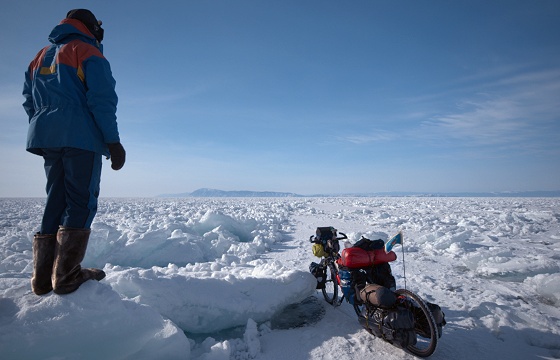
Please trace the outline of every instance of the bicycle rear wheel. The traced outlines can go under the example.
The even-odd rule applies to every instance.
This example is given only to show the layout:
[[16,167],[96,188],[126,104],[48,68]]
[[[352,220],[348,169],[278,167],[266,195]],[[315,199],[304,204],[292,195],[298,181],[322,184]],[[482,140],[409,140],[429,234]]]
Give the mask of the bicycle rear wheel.
[[433,354],[437,346],[438,336],[438,332],[436,324],[431,312],[426,304],[421,297],[405,289],[399,289],[394,292],[399,296],[405,297],[403,303],[411,310],[414,315],[415,325],[415,332],[417,336],[417,340],[416,344],[407,346],[407,350],[420,357],[427,357]]
[[337,272],[334,264],[330,263],[332,264],[328,264],[327,271],[327,277],[325,285],[322,289],[323,296],[328,303],[336,305],[338,302],[338,287]]

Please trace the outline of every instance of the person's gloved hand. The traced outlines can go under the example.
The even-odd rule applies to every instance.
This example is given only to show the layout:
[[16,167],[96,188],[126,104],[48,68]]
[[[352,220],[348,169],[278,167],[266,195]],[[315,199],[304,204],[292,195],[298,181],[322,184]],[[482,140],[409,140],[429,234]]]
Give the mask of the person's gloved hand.
[[125,150],[120,142],[116,143],[107,144],[107,145],[109,149],[111,162],[111,166],[113,170],[119,170],[123,167],[125,162],[126,154]]

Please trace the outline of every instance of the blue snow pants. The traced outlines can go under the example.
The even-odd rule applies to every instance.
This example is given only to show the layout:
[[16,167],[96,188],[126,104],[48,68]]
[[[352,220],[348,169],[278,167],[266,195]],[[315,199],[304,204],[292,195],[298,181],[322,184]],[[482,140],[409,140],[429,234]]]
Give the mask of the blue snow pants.
[[47,199],[41,226],[41,234],[56,234],[60,225],[73,228],[89,229],[97,210],[102,164],[102,155],[91,151],[73,148],[51,148],[43,149],[44,167],[47,179],[46,191]]

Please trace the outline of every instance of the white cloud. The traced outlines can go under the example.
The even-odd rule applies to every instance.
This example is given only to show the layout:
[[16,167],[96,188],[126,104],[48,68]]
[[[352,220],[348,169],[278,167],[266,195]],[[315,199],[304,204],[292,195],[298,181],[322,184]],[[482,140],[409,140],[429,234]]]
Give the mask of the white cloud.
[[558,136],[560,115],[560,69],[536,71],[512,74],[480,84],[478,91],[467,94],[457,103],[453,111],[448,111],[423,122],[424,131],[436,137],[445,137],[462,140],[474,145],[514,144],[535,141],[549,143],[550,137],[555,131]]
[[349,134],[338,137],[338,140],[355,144],[361,144],[383,142],[387,142],[395,139],[397,135],[392,131],[383,130],[379,129],[374,129],[362,134]]

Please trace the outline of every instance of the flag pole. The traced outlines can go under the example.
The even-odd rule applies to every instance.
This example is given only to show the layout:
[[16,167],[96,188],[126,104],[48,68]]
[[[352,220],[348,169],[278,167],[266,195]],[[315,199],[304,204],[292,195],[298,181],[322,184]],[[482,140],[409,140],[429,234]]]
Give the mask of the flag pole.
[[401,243],[403,258],[403,270],[404,282],[404,286],[405,290],[407,289],[406,280],[406,276],[405,259],[404,241],[404,236],[402,235],[402,231],[400,231],[401,239]]

